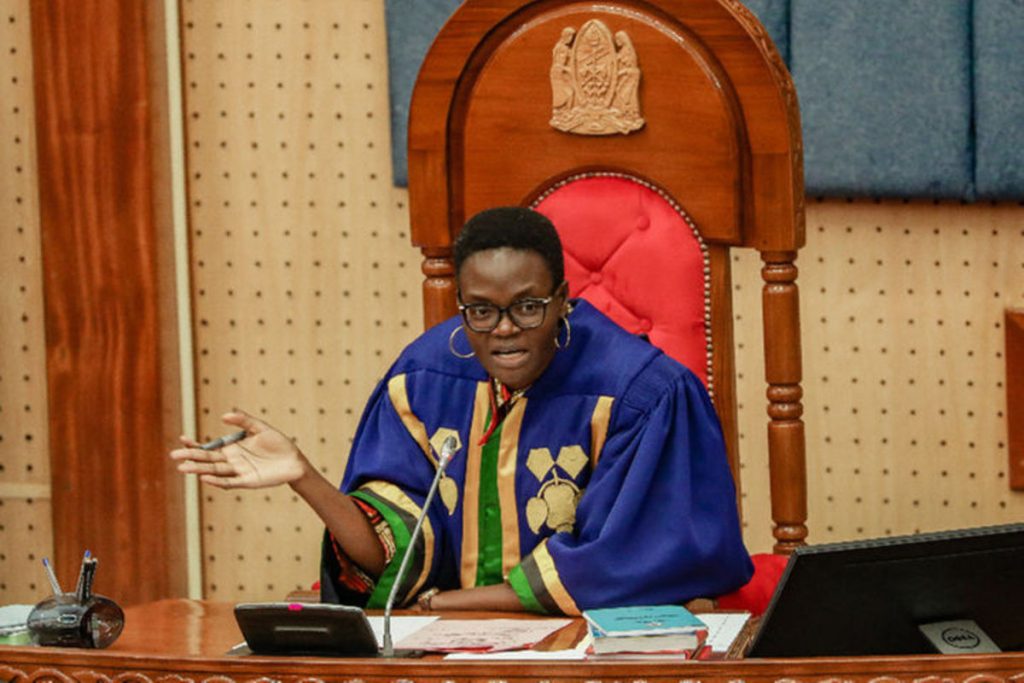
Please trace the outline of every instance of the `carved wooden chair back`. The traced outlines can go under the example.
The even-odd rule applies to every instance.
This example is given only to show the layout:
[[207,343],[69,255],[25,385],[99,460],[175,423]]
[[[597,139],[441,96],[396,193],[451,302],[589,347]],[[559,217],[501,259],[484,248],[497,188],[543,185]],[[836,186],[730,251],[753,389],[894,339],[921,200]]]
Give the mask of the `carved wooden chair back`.
[[607,1],[598,4],[567,1],[466,0],[442,29],[422,67],[413,97],[409,133],[409,179],[412,240],[423,252],[425,323],[430,326],[456,313],[451,244],[465,219],[481,209],[501,205],[532,205],[553,218],[566,246],[567,273],[573,295],[585,296],[630,330],[642,332],[705,379],[719,413],[739,491],[729,250],[755,248],[763,259],[763,317],[773,529],[776,552],[787,552],[806,538],[806,498],[796,255],[804,242],[802,158],[799,116],[792,79],[760,23],[736,0]]

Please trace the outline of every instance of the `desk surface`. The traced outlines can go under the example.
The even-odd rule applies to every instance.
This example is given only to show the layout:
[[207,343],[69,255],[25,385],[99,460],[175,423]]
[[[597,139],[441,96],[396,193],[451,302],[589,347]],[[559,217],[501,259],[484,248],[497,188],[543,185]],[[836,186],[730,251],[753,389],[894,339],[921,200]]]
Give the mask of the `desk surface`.
[[233,604],[183,600],[166,600],[127,609],[125,630],[119,640],[108,650],[96,651],[53,648],[0,646],[0,680],[111,681],[115,680],[181,682],[188,681],[300,681],[339,680],[380,683],[398,681],[452,682],[459,681],[542,683],[576,683],[656,681],[734,683],[738,681],[788,681],[891,683],[1024,683],[1024,654],[890,657],[860,657],[688,662],[455,662],[436,659],[395,660],[229,656],[224,653],[242,639],[232,613]]

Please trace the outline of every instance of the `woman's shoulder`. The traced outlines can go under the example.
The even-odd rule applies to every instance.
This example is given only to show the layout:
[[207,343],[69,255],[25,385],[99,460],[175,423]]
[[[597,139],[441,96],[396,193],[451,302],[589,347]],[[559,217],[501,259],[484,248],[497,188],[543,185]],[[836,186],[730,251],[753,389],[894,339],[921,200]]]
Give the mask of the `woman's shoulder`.
[[646,403],[659,397],[679,383],[695,377],[686,367],[671,358],[644,337],[630,333],[585,301],[578,300],[569,318],[572,335],[569,341],[571,352],[557,362],[556,371],[551,378],[551,386],[561,386],[563,390],[575,393],[593,393],[620,397],[631,403]]
[[459,358],[455,353],[467,353],[471,350],[463,333],[455,331],[460,328],[460,319],[456,316],[439,323],[423,332],[403,349],[387,375],[422,373],[436,373],[453,377],[461,377],[477,381],[486,378],[480,365],[471,358]]

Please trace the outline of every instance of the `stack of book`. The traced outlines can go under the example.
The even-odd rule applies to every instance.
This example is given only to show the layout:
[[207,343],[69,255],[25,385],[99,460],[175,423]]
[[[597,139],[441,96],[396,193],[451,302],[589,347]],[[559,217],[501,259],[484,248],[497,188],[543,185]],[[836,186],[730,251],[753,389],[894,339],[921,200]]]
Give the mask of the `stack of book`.
[[675,605],[654,605],[596,609],[583,611],[593,643],[588,649],[588,654],[598,656],[610,655],[615,657],[638,655],[646,657],[655,656],[671,656],[683,658],[695,658],[704,645],[708,632],[707,626],[684,607]]

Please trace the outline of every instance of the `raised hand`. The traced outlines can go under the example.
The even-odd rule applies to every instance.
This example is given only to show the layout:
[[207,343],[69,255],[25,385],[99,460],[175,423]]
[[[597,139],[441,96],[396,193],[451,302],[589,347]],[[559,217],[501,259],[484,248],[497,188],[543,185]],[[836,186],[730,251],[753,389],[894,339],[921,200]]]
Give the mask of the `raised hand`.
[[262,488],[295,482],[307,472],[311,465],[290,438],[266,423],[240,411],[233,411],[222,416],[223,423],[246,430],[247,436],[240,441],[209,451],[200,449],[198,441],[182,436],[181,441],[185,447],[171,451],[170,457],[178,463],[177,468],[180,472],[197,474],[202,482],[224,489],[239,488]]

